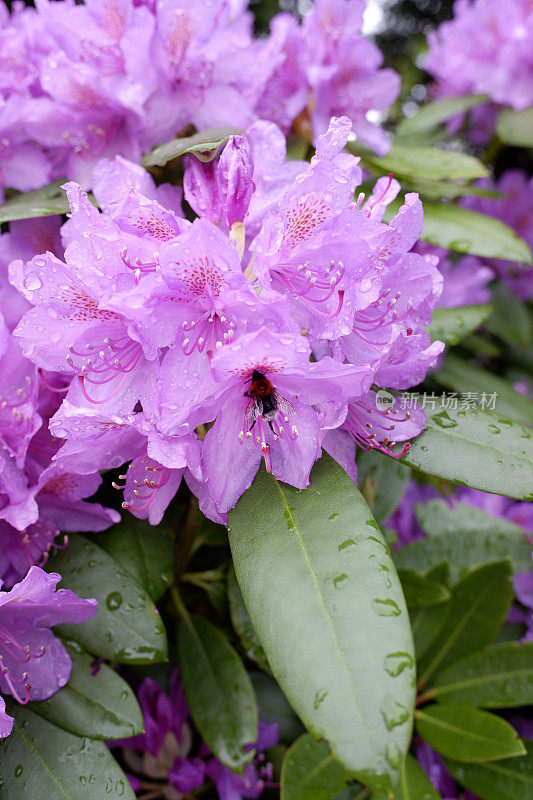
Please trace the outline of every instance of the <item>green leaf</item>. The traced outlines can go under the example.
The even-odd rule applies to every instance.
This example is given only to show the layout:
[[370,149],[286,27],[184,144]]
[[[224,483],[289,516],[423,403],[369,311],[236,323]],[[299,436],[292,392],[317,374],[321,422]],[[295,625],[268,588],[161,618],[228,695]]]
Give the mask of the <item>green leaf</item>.
[[397,137],[408,138],[429,131],[445,121],[457,115],[462,114],[479,105],[486,103],[489,99],[487,95],[477,94],[479,95],[465,95],[457,97],[450,97],[435,101],[424,105],[411,117],[401,120],[396,130]]
[[400,781],[394,792],[394,800],[441,800],[439,793],[437,792],[426,773],[414,756],[408,754],[405,761]]
[[349,779],[349,773],[333,759],[326,741],[315,741],[310,734],[305,733],[288,749],[283,762],[281,774],[281,800],[329,800],[342,790]]
[[141,158],[141,163],[143,167],[161,166],[178,157],[193,152],[201,161],[209,161],[213,159],[219,146],[232,136],[242,134],[242,130],[234,127],[221,127],[208,129],[187,137],[177,138],[169,142],[157,145],[152,151]]
[[421,659],[434,643],[443,627],[448,613],[448,607],[449,601],[434,606],[414,609],[410,610],[411,624],[417,661]]
[[452,704],[433,704],[415,712],[415,722],[417,733],[432,747],[444,756],[464,762],[481,762],[497,760],[526,754],[526,750],[516,731],[503,719],[493,714],[466,705]]
[[470,155],[431,147],[412,147],[396,141],[391,146],[386,155],[380,158],[358,143],[348,143],[347,148],[356,155],[360,155],[365,165],[381,173],[393,173],[397,178],[420,179],[425,181],[436,180],[471,180],[489,175],[488,170],[482,162]]
[[449,353],[438,371],[432,375],[439,383],[447,388],[460,394],[468,391],[476,393],[481,399],[484,395],[486,400],[492,395],[496,395],[494,406],[494,410],[500,414],[528,425],[533,425],[533,401],[517,391],[504,379],[481,368],[468,363],[454,354]]
[[167,642],[165,629],[156,607],[144,590],[120,564],[100,547],[79,534],[70,535],[70,542],[68,547],[52,556],[47,564],[47,571],[58,571],[67,586],[80,596],[98,599],[98,612],[92,619],[79,624],[58,626],[58,630],[64,638],[78,642],[86,651],[119,663],[142,664],[165,660],[167,656]]
[[229,535],[235,569],[242,594],[272,670],[288,700],[313,736],[327,738],[334,756],[345,768],[375,788],[389,789],[395,780],[410,738],[414,658],[411,635],[401,589],[387,546],[363,498],[344,471],[325,453],[312,470],[310,488],[300,491],[279,482],[262,469],[229,515]]
[[515,111],[511,109],[505,109],[501,111],[498,117],[496,128],[496,132],[499,138],[506,144],[521,147],[533,147],[533,106],[520,111]]
[[[526,426],[487,409],[475,408],[451,408],[448,397],[442,399],[440,409],[438,403],[434,409],[426,402],[426,429],[412,442],[410,452],[400,460],[410,467],[449,481],[485,491],[518,499],[533,500],[533,432]],[[443,401],[449,407],[442,408]]]
[[492,310],[489,304],[480,304],[448,308],[437,308],[433,311],[431,323],[427,329],[432,341],[440,340],[449,346],[455,345],[463,338],[477,329],[489,316]]
[[415,514],[419,523],[428,535],[428,539],[416,541],[394,552],[394,558],[397,568],[406,569],[415,569],[421,564],[431,568],[447,560],[453,568],[453,577],[458,577],[467,569],[480,566],[493,561],[508,558],[515,572],[527,572],[533,570],[531,558],[531,547],[526,538],[526,530],[503,518],[494,517],[481,509],[462,503],[456,503],[451,508],[444,500],[433,500],[423,505],[415,505]]
[[35,218],[66,213],[69,209],[69,204],[65,194],[61,187],[66,179],[61,179],[37,190],[25,193],[19,193],[11,197],[0,205],[0,224],[15,220]]
[[409,469],[395,459],[384,459],[373,450],[359,452],[357,457],[358,479],[358,485],[378,524],[382,525],[396,509],[407,487],[410,475]]
[[408,607],[421,607],[432,606],[444,602],[450,598],[450,593],[447,587],[441,583],[433,581],[417,572],[413,570],[398,570],[398,575],[400,579],[406,602]]
[[115,671],[105,664],[98,664],[95,668],[93,657],[72,646],[66,646],[73,663],[68,684],[49,699],[31,705],[32,710],[60,727],[77,735],[106,740],[130,737],[142,733],[144,729],[143,716],[133,690]]
[[220,761],[231,769],[239,770],[253,758],[253,751],[245,752],[245,746],[256,742],[258,726],[256,702],[252,684],[241,660],[221,631],[201,617],[192,616],[180,619],[178,627],[178,652],[185,693],[192,717],[204,741]]
[[145,590],[155,603],[173,581],[174,533],[168,526],[161,524],[154,526],[143,520],[139,520],[129,514],[127,519],[101,537],[100,546],[128,571]]
[[441,702],[464,703],[484,708],[505,708],[533,704],[533,642],[511,642],[491,647],[455,662],[436,674],[430,694]]
[[526,306],[505,284],[499,282],[494,285],[491,294],[491,301],[494,310],[487,322],[487,328],[493,333],[509,344],[530,349],[533,345],[533,316]]
[[8,713],[15,718],[12,735],[0,741],[0,793],[3,800],[34,800],[39,797],[48,800],[93,800],[104,797],[108,800],[135,800],[135,796],[126,777],[103,742],[94,739],[78,737],[59,728],[28,709],[8,701]]
[[463,253],[468,253],[488,258],[500,258],[530,264],[532,263],[532,255],[528,244],[509,227],[499,220],[455,205],[424,200],[424,224],[421,238],[431,244]]
[[233,567],[228,570],[227,583],[227,590],[230,614],[232,625],[238,636],[248,658],[255,662],[263,669],[269,671],[268,663],[262,647],[260,643],[245,605],[235,574]]
[[306,730],[292,709],[280,688],[273,677],[260,671],[249,673],[255,693],[261,720],[268,723],[276,723],[281,741],[292,742]]
[[523,740],[527,750],[526,755],[484,764],[470,764],[460,763],[456,761],[446,760],[446,765],[454,778],[484,800],[533,800],[533,741]]
[[448,612],[442,629],[438,638],[421,661],[419,669],[419,685],[424,686],[432,675],[454,661],[489,644],[497,634],[505,619],[513,597],[510,564],[506,561],[500,561],[480,568],[467,575],[452,588],[452,596],[448,606]]

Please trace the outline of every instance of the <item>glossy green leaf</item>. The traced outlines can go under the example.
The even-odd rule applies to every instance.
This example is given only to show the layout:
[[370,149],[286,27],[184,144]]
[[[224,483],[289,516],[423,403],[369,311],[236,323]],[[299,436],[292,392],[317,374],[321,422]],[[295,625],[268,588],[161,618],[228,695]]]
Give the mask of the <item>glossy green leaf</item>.
[[221,762],[233,770],[239,770],[253,758],[253,751],[247,753],[243,748],[257,740],[258,723],[255,696],[251,682],[242,662],[221,631],[201,617],[192,616],[180,619],[178,630],[178,654],[186,697],[194,721],[203,739]]
[[376,520],[381,525],[395,511],[407,487],[410,474],[409,469],[395,459],[384,459],[373,450],[359,452],[357,457],[358,479],[358,485]]
[[419,662],[434,643],[443,627],[448,613],[448,606],[449,600],[445,602],[434,606],[411,609],[410,612],[411,624],[415,648],[416,657]]
[[477,329],[489,316],[491,312],[491,306],[487,304],[480,304],[448,308],[437,308],[433,311],[431,323],[427,329],[432,341],[440,340],[449,346],[453,346],[466,336]]
[[227,590],[230,614],[232,625],[239,638],[248,658],[256,663],[263,669],[269,670],[267,660],[254,628],[243,600],[241,591],[237,581],[233,567],[228,570],[227,583]]
[[508,557],[515,572],[523,572],[532,571],[531,548],[525,537],[526,530],[503,518],[494,517],[481,509],[462,503],[456,503],[452,506],[442,500],[433,500],[423,505],[415,505],[415,512],[418,522],[428,535],[428,539],[416,541],[394,552],[394,559],[398,568],[407,569],[416,569],[421,563],[430,568],[447,560],[453,568],[453,578],[459,577],[466,568],[471,568]]
[[396,130],[397,136],[407,139],[412,136],[417,136],[422,133],[429,131],[447,120],[459,114],[463,114],[476,106],[486,103],[490,99],[485,95],[481,94],[475,95],[470,94],[457,97],[449,97],[425,104],[411,117],[401,120]]
[[25,193],[19,193],[6,200],[0,207],[0,224],[15,220],[35,218],[66,213],[69,209],[69,204],[65,194],[61,187],[66,179],[60,179],[37,190]]
[[129,514],[119,525],[104,533],[100,540],[100,546],[125,568],[146,591],[153,601],[157,601],[173,580],[174,534],[168,526],[161,524],[154,526],[143,520],[139,520]]
[[510,642],[490,647],[483,651],[475,653],[452,664],[436,674],[430,694],[441,702],[464,703],[484,708],[502,708],[533,704],[533,642]]
[[65,731],[26,708],[8,701],[8,713],[15,718],[12,735],[0,741],[0,797],[4,800],[34,800],[39,797],[45,800],[95,800],[100,797],[109,800],[135,800],[135,796],[126,777],[112,756],[104,742],[89,738],[79,737]]
[[236,574],[248,609],[271,668],[286,697],[314,736],[327,738],[336,759],[369,786],[388,789],[394,783],[410,738],[414,658],[411,635],[401,588],[387,547],[363,498],[348,477],[331,457],[325,453],[312,471],[309,489],[299,491],[279,482],[261,468],[252,485],[229,513],[229,535]]
[[517,236],[511,228],[499,220],[452,204],[446,204],[430,201],[424,201],[424,221],[422,239],[434,245],[464,253],[468,253],[488,258],[499,258],[531,264],[532,260],[531,250],[526,242]]
[[283,762],[281,774],[281,800],[331,800],[344,786],[350,777],[346,770],[333,759],[326,741],[316,741],[310,734],[305,733],[288,749]]
[[[455,410],[449,404],[449,397],[443,400],[437,399],[434,409],[426,402],[426,429],[412,442],[410,452],[400,460],[408,466],[451,482],[518,499],[533,500],[533,432],[526,426],[487,409],[475,408],[461,409],[461,402]],[[448,407],[441,408],[441,402],[448,403]]]
[[533,147],[533,106],[520,111],[515,111],[511,109],[505,109],[501,111],[498,117],[496,128],[497,135],[505,144],[521,147]]
[[524,755],[526,750],[516,731],[503,719],[493,714],[466,705],[454,704],[433,704],[417,711],[415,715],[416,732],[432,747],[443,756],[465,762],[484,762]]
[[414,756],[408,754],[404,763],[400,781],[394,792],[394,800],[441,800],[439,793],[437,792],[426,773]]
[[224,127],[208,129],[187,137],[177,138],[169,142],[157,145],[152,151],[142,157],[141,163],[144,167],[163,166],[173,159],[192,152],[203,161],[210,161],[215,157],[218,147],[232,135],[243,134],[241,129],[233,127]]
[[268,723],[277,723],[278,731],[281,741],[292,742],[306,730],[294,712],[274,678],[260,671],[249,673],[255,693],[261,720]]
[[98,599],[98,612],[92,619],[79,624],[57,626],[63,637],[79,643],[86,651],[120,663],[140,664],[161,661],[167,657],[167,642],[165,629],[159,613],[147,593],[119,563],[101,548],[79,534],[70,535],[70,546],[50,557],[46,570],[59,572],[66,586],[82,597]]
[[446,759],[446,765],[454,777],[462,784],[484,800],[533,800],[533,742],[525,738],[524,743],[527,750],[526,755],[484,764],[466,764]]
[[501,561],[481,567],[467,575],[452,588],[452,596],[448,606],[448,612],[442,629],[436,641],[420,662],[419,673],[419,683],[423,687],[434,673],[464,656],[476,651],[489,644],[497,634],[504,621],[513,598],[510,564],[506,561]]
[[143,716],[133,690],[115,671],[105,664],[95,664],[93,657],[70,645],[68,650],[72,660],[72,669],[68,684],[49,699],[31,705],[32,710],[60,727],[77,735],[106,740],[130,737],[142,733],[144,729]]
[[444,584],[434,581],[423,575],[413,570],[398,570],[398,576],[399,576],[407,606],[410,608],[432,606],[444,602],[450,598],[450,591]]
[[348,149],[361,157],[365,165],[379,172],[385,173],[393,173],[397,178],[420,179],[425,181],[434,180],[472,180],[476,178],[486,177],[488,173],[487,168],[479,160],[468,154],[430,147],[419,146],[413,147],[396,141],[391,146],[386,155],[380,158],[358,143],[348,143]]
[[533,425],[533,401],[523,394],[515,390],[509,382],[493,373],[468,363],[456,355],[449,353],[438,371],[433,376],[441,385],[459,394],[470,392],[477,393],[478,397],[487,399],[496,394],[494,401],[494,410],[500,414],[528,425]]
[[487,328],[493,333],[509,344],[529,349],[533,347],[533,315],[524,303],[502,282],[497,282],[491,290],[491,303],[493,311],[487,322]]

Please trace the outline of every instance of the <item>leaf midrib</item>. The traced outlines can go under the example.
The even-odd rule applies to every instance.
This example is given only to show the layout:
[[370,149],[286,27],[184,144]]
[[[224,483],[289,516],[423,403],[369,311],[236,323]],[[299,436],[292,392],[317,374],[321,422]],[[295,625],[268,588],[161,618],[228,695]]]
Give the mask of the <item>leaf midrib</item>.
[[[273,479],[279,491],[288,514],[293,525],[292,529],[296,534],[314,583],[318,597],[328,624],[331,629],[336,646],[341,658],[343,667],[348,679],[348,686],[352,687],[352,677],[342,649],[334,626],[326,606],[323,595],[318,582],[317,576],[312,566],[300,532],[296,523],[296,521],[288,504],[284,493],[278,481]],[[350,693],[353,699],[359,715],[368,736],[368,742],[373,741],[367,720],[363,714],[356,695],[351,691]]]

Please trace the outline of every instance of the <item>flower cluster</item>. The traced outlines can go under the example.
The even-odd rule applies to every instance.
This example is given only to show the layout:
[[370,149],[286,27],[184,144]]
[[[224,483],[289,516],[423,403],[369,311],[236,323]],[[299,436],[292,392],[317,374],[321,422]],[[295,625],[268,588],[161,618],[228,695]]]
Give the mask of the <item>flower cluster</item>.
[[424,67],[437,79],[437,96],[456,96],[472,93],[487,94],[494,103],[520,110],[533,104],[533,58],[531,50],[531,40],[533,33],[533,9],[529,0],[508,0],[503,3],[499,0],[455,0],[453,19],[442,23],[438,30],[428,35],[429,50]]
[[[50,252],[10,263],[10,280],[31,305],[14,331],[27,360],[43,372],[59,372],[69,389],[49,425],[55,440],[63,443],[52,456],[55,470],[86,476],[130,462],[123,475],[124,509],[157,523],[184,477],[206,514],[220,521],[251,483],[261,463],[278,478],[298,488],[307,486],[312,465],[326,447],[355,478],[355,445],[380,448],[392,455],[395,443],[413,438],[425,426],[422,409],[379,408],[373,384],[401,390],[421,381],[442,350],[442,342],[431,343],[425,329],[443,285],[434,257],[412,253],[422,228],[422,205],[412,193],[389,224],[382,223],[383,212],[400,189],[393,177],[380,179],[369,199],[352,197],[362,175],[357,160],[343,150],[351,129],[350,119],[337,117],[319,140],[312,162],[284,162],[283,134],[271,123],[255,123],[246,135],[232,137],[215,160],[205,165],[191,156],[184,174],[185,198],[199,216],[191,222],[183,216],[178,189],[163,185],[156,187],[148,172],[120,158],[99,164],[92,177],[100,213],[76,183],[65,185],[72,213],[60,232],[65,250],[63,260]],[[257,158],[270,143],[270,159]]]
[[[493,198],[470,197],[462,199],[461,204],[466,207],[501,220],[508,225],[531,246],[533,246],[533,180],[520,170],[510,169],[505,172],[494,185],[488,180],[481,181],[479,185],[496,190],[503,197]],[[518,297],[525,301],[533,299],[533,268],[516,262],[497,259],[491,259],[489,265]]]
[[113,747],[122,747],[123,756],[130,773],[128,777],[135,791],[149,791],[152,797],[180,798],[202,787],[210,781],[215,785],[220,800],[242,800],[246,798],[258,798],[266,786],[272,785],[273,767],[266,760],[264,752],[278,743],[278,724],[269,724],[259,721],[258,742],[250,743],[249,748],[256,751],[253,761],[245,767],[242,775],[232,772],[213,756],[205,743],[196,744],[197,738],[185,697],[178,669],[172,673],[168,694],[153,677],[144,679],[138,688],[137,695],[143,713],[145,733],[125,740],[111,742]]
[[386,109],[399,93],[399,77],[390,70],[380,70],[382,53],[362,36],[363,0],[319,0],[300,26],[292,16],[282,14],[274,20],[271,37],[265,41],[253,37],[252,16],[243,0],[161,0],[137,3],[132,0],[96,0],[84,4],[39,0],[34,8],[16,5],[12,14],[0,5],[0,185],[26,191],[65,176],[89,187],[92,167],[101,158],[119,154],[136,161],[156,143],[171,139],[191,123],[200,129],[221,125],[247,127],[257,118],[274,120],[287,131],[298,117],[315,134],[325,132],[331,114],[349,114],[356,134],[382,151],[389,146],[384,132],[366,117]]

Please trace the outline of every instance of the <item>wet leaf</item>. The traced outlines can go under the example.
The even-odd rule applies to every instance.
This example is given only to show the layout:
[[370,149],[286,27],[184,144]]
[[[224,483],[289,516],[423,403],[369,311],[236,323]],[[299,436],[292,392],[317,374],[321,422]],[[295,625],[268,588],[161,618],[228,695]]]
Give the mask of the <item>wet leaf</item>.
[[394,800],[441,800],[439,793],[437,792],[426,773],[414,756],[408,754],[405,761],[400,781],[394,792]]
[[120,563],[144,588],[155,603],[173,580],[174,534],[168,526],[162,524],[155,526],[144,520],[139,520],[129,514],[127,519],[103,534],[100,540],[101,547]]
[[288,749],[283,762],[281,774],[281,800],[330,800],[342,789],[349,779],[349,774],[333,759],[327,742],[314,740],[310,734],[305,733]]
[[142,664],[163,661],[167,656],[167,642],[165,629],[158,611],[146,592],[120,564],[100,547],[79,534],[73,534],[68,547],[52,556],[47,564],[47,571],[59,571],[65,585],[81,597],[98,599],[98,612],[92,619],[79,624],[58,626],[58,630],[64,638],[78,642],[86,651],[119,663]]
[[254,691],[249,677],[240,658],[221,631],[201,617],[180,618],[178,629],[178,646],[179,660],[186,697],[194,722],[206,744],[221,762],[233,770],[239,770],[253,758],[253,750],[245,751],[245,746],[256,742],[258,722]]
[[431,244],[462,253],[468,253],[488,258],[500,258],[528,264],[532,264],[532,255],[528,244],[509,227],[499,220],[459,206],[424,200],[424,224],[421,238]]
[[374,170],[383,174],[392,173],[399,179],[404,178],[415,180],[419,178],[424,181],[437,180],[453,181],[458,180],[470,180],[488,176],[488,170],[482,162],[470,155],[432,147],[418,146],[411,146],[395,141],[391,146],[386,155],[380,158],[358,143],[348,143],[347,148],[356,155],[360,155],[364,164]]
[[397,567],[403,569],[416,569],[421,563],[428,567],[433,567],[447,560],[451,565],[454,579],[458,578],[468,569],[508,557],[515,572],[532,572],[531,547],[526,538],[526,530],[503,518],[498,518],[476,507],[461,503],[456,503],[452,506],[442,500],[433,500],[423,505],[415,505],[415,512],[418,522],[428,535],[427,539],[414,542],[396,551],[393,556]]
[[126,777],[112,756],[104,742],[84,737],[79,737],[65,731],[26,708],[8,701],[8,713],[15,718],[12,735],[0,741],[0,791],[2,800],[34,800],[39,797],[48,800],[93,800],[104,797],[110,800],[135,800],[135,796]]
[[97,739],[112,739],[125,738],[142,733],[144,729],[143,716],[133,690],[115,671],[105,664],[97,664],[92,656],[70,646],[68,648],[73,664],[68,684],[49,699],[42,702],[32,704],[31,709],[56,725],[72,733]]
[[271,668],[286,697],[314,736],[327,738],[335,759],[362,781],[376,788],[390,788],[395,782],[409,742],[413,699],[414,658],[409,624],[401,589],[387,546],[363,498],[344,471],[325,454],[312,470],[310,488],[300,491],[279,482],[261,468],[252,485],[229,514],[229,536],[237,577],[249,612]]
[[496,395],[494,409],[500,414],[528,425],[533,425],[533,401],[523,394],[517,391],[504,379],[488,371],[468,363],[453,353],[449,353],[440,368],[433,376],[441,385],[461,395],[467,391],[477,393],[479,398]]
[[430,694],[440,702],[464,703],[484,708],[506,708],[533,704],[533,642],[510,642],[490,647],[483,651],[475,653],[454,663],[436,674]]
[[60,188],[66,179],[61,179],[37,190],[25,193],[18,193],[5,201],[0,207],[0,224],[15,220],[36,218],[67,213],[69,205],[65,192]]
[[417,733],[432,747],[443,756],[465,762],[483,762],[497,760],[526,754],[526,750],[516,731],[504,719],[485,711],[481,711],[467,705],[451,704],[433,704],[415,712],[415,722]]
[[533,431],[526,426],[485,408],[461,408],[460,399],[457,408],[453,409],[447,397],[432,405],[426,403],[426,429],[412,443],[410,452],[400,460],[411,467],[451,482],[518,499],[533,500]]
[[224,127],[222,128],[212,128],[197,133],[191,136],[173,139],[169,142],[157,145],[152,151],[142,157],[141,163],[144,167],[163,166],[173,159],[193,152],[201,161],[209,161],[213,159],[219,146],[226,141],[230,136],[242,134],[242,130],[234,127]]
[[524,743],[527,750],[526,755],[484,764],[466,764],[446,759],[446,765],[454,777],[462,784],[484,800],[533,800],[533,742],[525,738]]
[[451,346],[456,344],[469,334],[476,330],[489,316],[491,312],[491,306],[487,304],[481,304],[447,308],[437,308],[433,310],[431,324],[427,329],[432,341],[442,340],[446,345]]
[[480,568],[467,575],[452,588],[452,597],[447,606],[447,616],[438,638],[420,662],[419,669],[419,683],[423,687],[435,672],[440,670],[462,657],[476,651],[489,644],[495,637],[504,621],[513,598],[512,584],[510,580],[511,570],[508,561],[500,561]]

